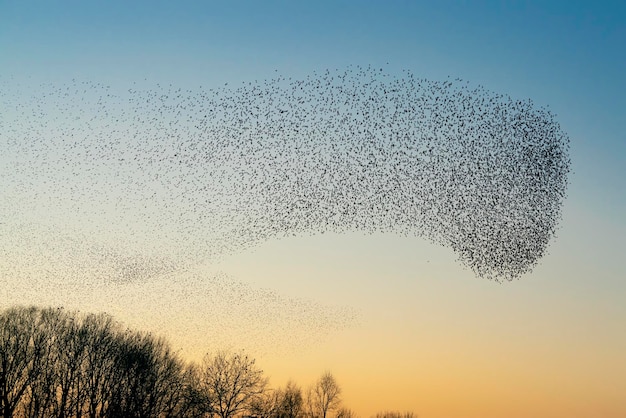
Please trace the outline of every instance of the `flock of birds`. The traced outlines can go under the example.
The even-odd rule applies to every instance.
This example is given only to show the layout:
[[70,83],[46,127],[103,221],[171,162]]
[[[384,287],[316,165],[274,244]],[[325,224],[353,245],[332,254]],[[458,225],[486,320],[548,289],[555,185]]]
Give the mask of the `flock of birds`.
[[[23,246],[32,249],[30,258],[52,251],[60,270],[78,272],[88,266],[104,279],[127,281],[141,280],[208,260],[216,260],[279,237],[349,231],[390,232],[419,236],[454,250],[460,262],[481,277],[508,281],[529,272],[544,254],[557,226],[567,187],[569,139],[548,110],[456,80],[434,81],[421,79],[408,72],[396,77],[377,68],[356,66],[295,79],[285,76],[210,89],[183,89],[172,86],[134,84],[120,89],[94,82],[76,80],[60,85],[25,86],[1,79],[0,146],[2,150],[0,176],[3,197],[0,248],[6,252]],[[44,260],[48,270],[55,260]]]
[[[274,293],[243,286],[225,276],[198,275],[193,268],[285,236],[351,232],[412,234],[452,249],[462,264],[478,276],[499,281],[515,279],[532,270],[544,254],[558,224],[570,173],[569,140],[548,110],[456,80],[434,81],[421,79],[408,72],[393,76],[378,68],[356,66],[295,79],[285,76],[210,89],[183,89],[170,85],[135,83],[122,88],[84,80],[36,85],[0,78],[0,282],[4,282],[3,300],[11,300],[11,280],[52,281],[82,288],[115,284],[160,283],[162,294],[175,293],[193,285],[203,296],[191,304],[231,329],[237,326],[227,318],[239,317],[244,335],[258,331],[281,334],[288,328],[306,330],[307,338],[349,325],[355,318],[354,312],[286,298]],[[163,285],[186,271],[188,281],[176,290]],[[129,299],[128,306],[139,306],[141,301]],[[180,297],[191,303],[190,295]]]

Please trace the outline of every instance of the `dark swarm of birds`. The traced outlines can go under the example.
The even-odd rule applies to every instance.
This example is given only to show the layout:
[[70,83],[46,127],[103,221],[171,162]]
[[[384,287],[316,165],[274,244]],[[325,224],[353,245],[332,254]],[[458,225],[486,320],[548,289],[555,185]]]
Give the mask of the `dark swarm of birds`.
[[[379,68],[355,66],[342,70],[328,70],[299,79],[283,76],[212,88],[183,89],[173,86],[138,82],[123,88],[78,79],[62,84],[27,85],[0,78],[0,127],[1,247],[26,263],[44,263],[49,270],[54,265],[64,272],[91,269],[92,274],[123,281],[144,280],[197,263],[216,260],[282,237],[344,232],[391,233],[418,236],[451,249],[476,276],[500,281],[516,279],[532,270],[544,254],[560,219],[570,171],[569,140],[549,110],[536,106],[529,100],[516,100],[455,78],[437,82],[419,78],[407,71],[394,76]],[[54,260],[36,261],[44,254],[53,254]]]

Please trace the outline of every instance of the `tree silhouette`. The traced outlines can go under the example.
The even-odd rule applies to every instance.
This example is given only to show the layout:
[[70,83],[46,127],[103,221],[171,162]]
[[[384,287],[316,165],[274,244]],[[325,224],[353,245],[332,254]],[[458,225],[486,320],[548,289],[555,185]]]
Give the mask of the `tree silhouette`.
[[376,414],[374,418],[417,418],[417,416],[412,412],[387,411],[383,411],[385,412],[380,412]]
[[329,372],[325,372],[320,378],[307,392],[307,402],[308,412],[312,418],[327,418],[327,414],[331,411],[336,410],[339,406],[341,402],[340,396],[341,390],[333,375]]
[[213,356],[206,354],[203,363],[200,382],[201,387],[206,393],[212,404],[212,412],[216,414],[221,418],[229,418],[235,415],[249,410],[251,405],[264,393],[267,385],[267,379],[263,377],[263,371],[256,367],[255,360],[242,353],[230,353],[221,351]]
[[86,417],[90,418],[111,417],[145,418],[150,417],[202,417],[187,394],[200,392],[192,386],[197,382],[190,379],[186,366],[171,350],[166,341],[144,333],[125,331],[107,315],[79,315],[59,309],[39,309],[33,308],[12,308],[0,313],[0,409],[3,417],[55,418]]
[[4,311],[0,316],[0,409],[3,418],[12,418],[22,399],[28,392],[31,386],[41,372],[42,361],[47,337],[41,330],[39,324],[41,317],[39,310],[33,307],[16,307]]
[[96,418],[108,416],[112,401],[113,393],[113,382],[116,375],[115,371],[118,366],[116,359],[118,347],[119,326],[110,316],[102,314],[100,315],[90,315],[85,318],[83,325],[89,336],[84,365],[84,385],[86,396],[85,403],[86,417],[91,418]]
[[121,338],[118,344],[116,376],[110,411],[111,415],[135,418],[170,416],[174,416],[180,405],[183,390],[182,379],[184,371],[184,365],[171,351],[168,344],[162,339],[158,339],[148,334],[127,331]]
[[356,418],[357,416],[355,412],[350,409],[344,407],[342,408],[341,408],[337,411],[336,418]]
[[[311,387],[304,398],[300,387],[290,380],[284,388],[268,390],[268,381],[254,359],[242,352],[221,351],[214,355],[207,354],[200,365],[182,361],[165,340],[148,333],[125,329],[107,314],[80,314],[59,308],[13,307],[0,312],[0,418],[216,418],[232,418],[240,413],[262,418],[326,418],[331,411],[337,411],[337,418],[355,418],[349,409],[339,409],[341,389],[328,371]],[[408,415],[377,417],[382,418],[414,418]]]
[[252,400],[248,409],[248,412],[250,416],[258,418],[277,418],[279,415],[279,409],[283,396],[283,392],[280,388],[275,390],[267,390],[261,395]]
[[302,415],[303,409],[303,398],[301,389],[293,381],[289,381],[286,386],[282,396],[278,411],[278,418],[296,418]]

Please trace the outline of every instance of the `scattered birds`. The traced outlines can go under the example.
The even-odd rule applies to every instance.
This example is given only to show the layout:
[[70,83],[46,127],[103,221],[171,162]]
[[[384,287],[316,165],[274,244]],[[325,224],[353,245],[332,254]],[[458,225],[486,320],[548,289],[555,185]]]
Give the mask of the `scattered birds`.
[[543,256],[559,222],[570,170],[569,140],[552,113],[528,100],[517,100],[458,79],[435,81],[419,78],[407,71],[395,76],[369,66],[351,66],[343,70],[328,70],[298,79],[277,74],[275,78],[213,88],[183,89],[176,86],[113,85],[76,79],[63,84],[24,85],[0,77],[0,185],[3,198],[0,204],[0,250],[4,260],[0,265],[6,275],[19,265],[39,268],[121,282],[143,281],[252,248],[269,240],[330,232],[386,232],[418,236],[453,250],[461,264],[480,277],[498,281],[515,279],[531,271]]

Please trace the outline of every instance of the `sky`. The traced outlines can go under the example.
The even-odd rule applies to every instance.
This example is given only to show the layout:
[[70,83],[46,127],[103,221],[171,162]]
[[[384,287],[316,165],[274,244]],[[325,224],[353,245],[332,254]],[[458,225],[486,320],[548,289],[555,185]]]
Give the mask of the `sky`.
[[[138,81],[193,89],[271,79],[278,74],[296,78],[353,65],[381,67],[396,75],[405,70],[432,81],[458,77],[492,91],[548,107],[570,139],[571,172],[561,220],[544,256],[532,271],[510,282],[499,283],[478,277],[458,263],[453,251],[418,237],[357,233],[306,235],[270,240],[211,262],[130,283],[92,279],[87,271],[81,280],[69,280],[81,272],[34,268],[28,261],[43,254],[35,228],[29,234],[17,229],[20,207],[9,204],[16,195],[16,178],[5,168],[9,157],[1,158],[5,204],[0,205],[1,248],[20,247],[0,264],[0,306],[19,304],[56,304],[83,311],[107,311],[127,325],[163,333],[186,358],[199,359],[205,352],[225,347],[250,351],[276,387],[293,379],[304,387],[329,370],[343,387],[343,403],[364,418],[384,410],[414,411],[421,418],[626,417],[626,271],[622,238],[626,232],[626,139],[622,125],[626,117],[626,5],[618,1],[389,1],[205,1],[26,1],[0,0],[0,83],[4,105],[21,101],[18,85],[37,95],[38,86],[68,85],[73,78],[124,87]],[[6,117],[0,126],[0,144],[6,147],[11,118]],[[220,283],[230,289],[216,298],[207,296]],[[63,249],[80,252],[71,242]]]

